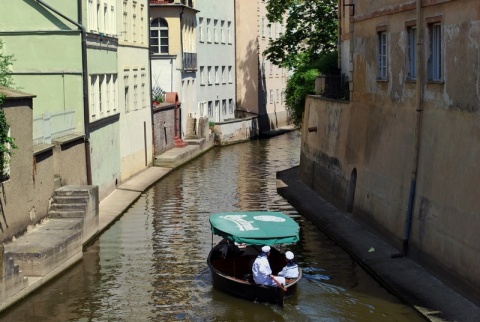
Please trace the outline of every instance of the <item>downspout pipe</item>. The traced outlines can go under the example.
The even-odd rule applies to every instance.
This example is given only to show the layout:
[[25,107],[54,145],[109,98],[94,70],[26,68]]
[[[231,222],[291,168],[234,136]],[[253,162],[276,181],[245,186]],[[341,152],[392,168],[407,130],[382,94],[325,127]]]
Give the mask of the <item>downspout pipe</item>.
[[[82,43],[81,42],[82,50],[82,69],[83,91],[84,115],[85,147],[86,166],[87,182],[88,186],[92,184],[91,164],[90,147],[90,143],[89,114],[88,86],[89,84],[88,79],[87,56],[86,29],[82,24],[73,20],[61,13],[57,10],[48,4],[41,0],[34,0],[38,3],[50,11],[54,13],[78,27],[81,31]],[[78,0],[77,6],[78,8],[78,20],[81,22],[82,20],[82,9],[81,0]]]
[[412,161],[413,166],[411,176],[409,195],[408,205],[406,214],[404,236],[401,256],[406,256],[408,253],[408,247],[411,230],[414,207],[417,173],[418,173],[421,132],[423,109],[423,84],[424,80],[423,47],[423,43],[422,4],[422,0],[416,0],[416,36],[417,40],[416,53],[416,77],[416,118],[413,156]]
[[[152,164],[153,164],[155,157],[155,132],[154,111],[154,107],[152,103],[152,97],[153,99],[152,90],[153,83],[152,80],[152,63],[151,38],[149,33],[148,35],[148,51],[149,61],[148,59],[149,65],[149,80],[150,84],[149,89],[149,99],[148,104],[150,104],[151,118],[152,152],[152,161],[151,159]],[[147,8],[148,24],[148,30],[150,30],[151,19],[151,9],[150,2]]]
[[180,18],[180,38],[181,56],[181,70],[183,74],[184,68],[184,58],[183,33],[183,20],[184,6],[182,6],[182,10],[181,10],[179,18]]

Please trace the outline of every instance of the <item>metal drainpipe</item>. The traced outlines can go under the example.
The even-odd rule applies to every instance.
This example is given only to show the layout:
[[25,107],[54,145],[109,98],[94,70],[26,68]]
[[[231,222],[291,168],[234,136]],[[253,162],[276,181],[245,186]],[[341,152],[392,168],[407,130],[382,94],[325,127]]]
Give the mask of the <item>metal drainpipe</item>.
[[180,19],[180,37],[181,55],[181,71],[183,74],[184,70],[184,58],[183,39],[183,20],[184,6],[182,6],[182,10],[179,17]]
[[408,246],[411,229],[414,206],[416,183],[418,168],[419,153],[420,149],[421,131],[423,108],[423,85],[424,77],[423,54],[423,38],[422,15],[421,0],[416,0],[416,35],[417,39],[416,54],[417,65],[416,66],[416,94],[416,122],[415,129],[414,152],[412,160],[413,162],[413,167],[411,175],[411,179],[408,206],[406,216],[405,228],[402,249],[402,256],[406,256],[408,252]]
[[149,3],[147,7],[148,27],[148,45],[149,67],[149,84],[150,82],[149,91],[149,102],[151,114],[151,120],[152,150],[152,157],[151,161],[153,165],[153,163],[155,159],[155,143],[154,145],[155,140],[154,111],[154,107],[152,103],[152,85],[153,87],[152,78],[152,54],[151,47],[150,26],[151,8]]
[[[87,184],[92,185],[91,163],[90,148],[90,144],[89,140],[90,136],[89,125],[89,112],[88,89],[88,81],[87,58],[86,33],[86,28],[81,24],[71,19],[41,0],[36,0],[39,4],[75,25],[81,30],[82,40],[82,67],[83,89],[84,113],[85,146],[86,167],[87,177]],[[78,0],[78,17],[79,21],[82,21],[82,11],[81,0]]]

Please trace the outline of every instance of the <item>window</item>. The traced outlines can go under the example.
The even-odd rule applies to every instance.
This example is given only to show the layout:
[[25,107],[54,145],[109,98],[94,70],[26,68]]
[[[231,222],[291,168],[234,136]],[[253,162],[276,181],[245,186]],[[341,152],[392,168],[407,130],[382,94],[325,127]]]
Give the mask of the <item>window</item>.
[[207,74],[208,81],[208,85],[212,85],[211,70],[211,66],[208,66],[208,76]]
[[378,79],[385,80],[387,79],[387,35],[386,31],[381,31],[377,33],[378,39],[378,52],[377,56],[378,64]]
[[280,90],[278,89],[276,89],[276,103],[279,103],[280,101]]
[[91,112],[91,116],[94,117],[96,116],[96,89],[97,77],[96,75],[92,75],[91,77],[90,88],[90,100]]
[[109,73],[109,75],[106,75],[105,94],[105,102],[106,112],[109,113],[111,108],[111,101],[110,103],[111,95],[111,81],[112,77]]
[[218,111],[218,114],[220,114],[220,100],[216,100],[215,103],[215,111]]
[[428,29],[430,34],[430,53],[428,61],[428,79],[432,81],[442,81],[442,60],[441,47],[442,49],[441,43],[442,39],[441,34],[441,26],[438,22],[434,24],[430,24]]
[[231,31],[231,23],[232,22],[228,21],[228,32],[227,30],[228,36],[228,43],[231,44],[232,44]]
[[137,23],[136,6],[136,2],[133,2],[132,7],[132,38],[134,43],[135,43],[137,39]]
[[225,39],[224,26],[225,23],[222,19],[221,24],[221,42],[224,43],[225,43]]
[[205,85],[204,70],[204,66],[200,66],[200,85]]
[[123,28],[122,33],[124,36],[124,41],[127,41],[128,39],[129,28],[128,27],[128,16],[127,1],[124,1],[123,4]]
[[225,66],[222,66],[222,70],[221,74],[222,73],[221,75],[222,79],[222,83],[225,84],[226,82],[225,72],[226,68]]
[[229,113],[232,114],[234,113],[234,108],[233,99],[229,99]]
[[210,19],[207,19],[206,31],[207,37],[207,42],[209,42],[210,44],[211,40],[210,27]]
[[99,75],[98,78],[98,98],[99,114],[103,114],[104,104],[103,99],[104,101],[104,93],[102,97],[102,91],[104,84],[104,75]]
[[416,28],[417,27],[413,26],[407,28],[407,62],[406,70],[407,72],[407,79],[413,80],[416,79]]
[[261,34],[262,38],[265,38],[265,17],[262,17],[261,30]]
[[199,107],[199,111],[200,117],[204,117],[206,114],[208,110],[207,111],[208,106],[206,101],[203,101],[198,103]]
[[204,42],[203,27],[203,18],[199,18],[199,23],[198,27],[199,33],[199,40],[200,42]]
[[271,24],[268,24],[268,28],[269,36],[270,40],[272,37],[272,28]]
[[269,91],[269,99],[271,105],[273,102],[273,91],[271,88]]
[[150,31],[151,45],[151,50],[153,53],[168,54],[169,50],[168,43],[168,25],[165,19],[161,18],[157,18],[153,20],[152,19]]
[[125,75],[124,78],[124,89],[125,107],[125,111],[128,112],[130,111],[129,86],[129,79],[128,75]]
[[219,84],[219,67],[217,66],[215,66],[215,84]]
[[140,40],[141,44],[144,44],[145,36],[145,30],[144,21],[145,23],[144,14],[145,14],[144,5],[142,4],[140,8],[140,26],[141,24],[140,31]]
[[134,70],[133,83],[133,104],[134,110],[137,110],[138,108],[138,78],[136,72],[138,71]]
[[233,80],[232,75],[232,66],[229,66],[228,69],[228,82],[231,83],[232,83],[232,78]]
[[275,38],[278,39],[279,37],[279,23],[277,22],[275,22]]
[[108,8],[107,3],[104,3],[103,18],[103,30],[106,34],[108,29],[109,24],[108,19]]
[[142,68],[141,73],[141,106],[142,108],[146,108],[147,104],[146,103],[146,72],[144,68]]
[[116,34],[116,17],[115,8],[112,4],[110,11],[111,16],[110,23],[110,34]]
[[217,25],[218,21],[218,20],[215,19],[214,22],[214,27],[213,31],[214,37],[214,42],[217,43],[218,43]]
[[112,103],[111,103],[114,113],[117,109],[116,102],[116,89],[117,83],[116,85],[117,80],[117,76],[115,73],[112,77],[112,85],[111,83],[112,89]]
[[270,71],[269,74],[272,75],[273,71],[273,63],[271,62],[269,63],[270,67]]
[[208,103],[208,116],[209,118],[213,118],[213,103],[214,102],[210,101]]
[[227,102],[225,98],[223,101],[222,99],[222,114],[225,115],[227,114],[227,104],[226,104]]

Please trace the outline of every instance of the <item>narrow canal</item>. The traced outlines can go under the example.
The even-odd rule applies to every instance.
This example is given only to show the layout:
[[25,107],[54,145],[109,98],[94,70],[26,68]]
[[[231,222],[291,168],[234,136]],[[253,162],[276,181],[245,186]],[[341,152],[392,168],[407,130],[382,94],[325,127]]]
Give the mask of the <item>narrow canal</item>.
[[[276,193],[275,173],[299,164],[300,137],[297,131],[267,140],[258,140],[212,150],[173,172],[146,191],[125,214],[85,250],[83,260],[56,279],[0,316],[0,321],[390,321],[424,321],[416,312],[389,293],[367,274],[352,258],[308,221],[300,216],[289,204]],[[211,236],[208,218],[210,213],[237,210],[260,210],[282,211],[294,218],[301,225],[301,241],[295,249],[297,261],[304,271],[304,277],[299,283],[296,295],[287,301],[283,309],[275,305],[254,303],[227,295],[212,288],[210,273],[205,261],[211,246]]]

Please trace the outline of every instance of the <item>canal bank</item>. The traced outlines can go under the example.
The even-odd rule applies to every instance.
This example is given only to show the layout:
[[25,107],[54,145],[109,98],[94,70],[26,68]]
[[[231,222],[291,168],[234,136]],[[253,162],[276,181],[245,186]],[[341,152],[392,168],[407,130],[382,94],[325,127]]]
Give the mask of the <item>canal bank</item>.
[[[60,220],[50,218],[27,230],[25,234],[14,240],[9,244],[2,245],[1,253],[5,253],[0,260],[3,264],[2,270],[4,275],[14,276],[0,288],[0,312],[4,311],[17,302],[23,299],[68,269],[82,259],[83,253],[82,249],[89,243],[82,243],[81,237],[82,233],[81,220],[75,218]],[[98,203],[98,227],[88,241],[93,241],[118,219],[140,196],[147,189],[176,168],[204,153],[214,147],[213,137],[200,144],[194,141],[184,147],[173,148],[155,158],[155,162],[163,162],[164,166],[149,167],[118,186],[113,192]],[[19,265],[8,259],[11,248],[21,248],[26,262],[37,270],[42,270],[42,275],[25,273]]]
[[339,210],[301,182],[297,167],[277,172],[277,191],[283,197],[304,216],[307,218],[343,248],[383,285],[401,299],[412,306],[421,314],[431,321],[478,321],[480,317],[480,308],[461,295],[438,279],[422,267],[407,257],[394,258],[390,255],[400,252],[399,250],[391,246],[374,233],[345,213]]

